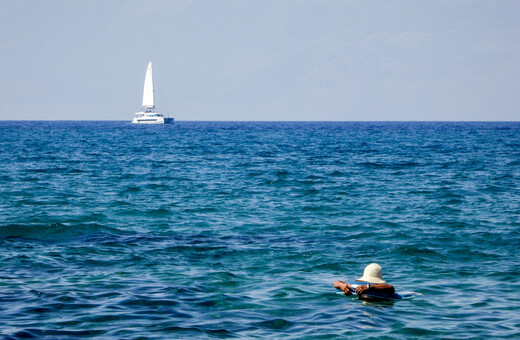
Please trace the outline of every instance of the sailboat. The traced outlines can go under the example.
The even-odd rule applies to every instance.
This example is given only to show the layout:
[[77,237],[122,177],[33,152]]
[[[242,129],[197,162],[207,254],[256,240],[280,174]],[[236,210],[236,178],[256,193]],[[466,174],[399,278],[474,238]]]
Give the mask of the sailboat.
[[152,62],[150,61],[146,71],[143,94],[142,107],[140,112],[135,113],[132,123],[139,124],[174,124],[174,117],[164,117],[164,115],[160,113],[156,112],[154,101],[154,90],[152,70]]

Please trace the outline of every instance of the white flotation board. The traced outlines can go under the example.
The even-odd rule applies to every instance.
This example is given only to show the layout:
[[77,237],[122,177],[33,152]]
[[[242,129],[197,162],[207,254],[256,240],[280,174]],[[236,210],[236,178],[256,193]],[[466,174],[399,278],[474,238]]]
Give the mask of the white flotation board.
[[[406,292],[395,293],[391,296],[385,294],[381,294],[376,292],[372,292],[364,293],[362,297],[375,300],[398,300],[409,299],[414,298],[418,296],[422,296],[423,294],[415,292],[409,291],[404,291]],[[348,283],[354,290],[351,295],[357,295],[355,291],[359,285],[367,284],[364,282],[350,282]],[[342,290],[336,294],[345,294]]]

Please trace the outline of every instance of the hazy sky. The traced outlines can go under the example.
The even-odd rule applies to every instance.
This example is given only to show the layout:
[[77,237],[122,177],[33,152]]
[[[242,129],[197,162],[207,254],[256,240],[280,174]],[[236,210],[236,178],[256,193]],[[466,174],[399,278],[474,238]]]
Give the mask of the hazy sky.
[[131,120],[134,113],[140,109],[145,71],[149,60],[153,60],[155,80],[161,90],[155,92],[158,107],[180,120],[516,120],[520,120],[520,0],[438,0],[382,1],[274,0],[198,1],[62,0],[0,0],[0,60],[2,67],[0,82],[0,120]]

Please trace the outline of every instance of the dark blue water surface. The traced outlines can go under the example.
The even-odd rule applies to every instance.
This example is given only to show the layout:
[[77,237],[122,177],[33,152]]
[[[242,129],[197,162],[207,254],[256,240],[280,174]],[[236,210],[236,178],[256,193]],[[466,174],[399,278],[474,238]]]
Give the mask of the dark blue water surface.
[[[453,338],[520,337],[520,123],[326,123],[180,122],[173,126],[138,126],[123,122],[0,122],[0,334],[6,338],[36,337],[54,339],[89,337],[121,339],[146,338],[152,339],[233,337],[242,338]],[[384,277],[400,291],[418,291],[425,296],[393,303],[367,303],[337,294],[331,283],[336,279],[351,280],[361,276],[364,266],[377,261],[383,268]]]

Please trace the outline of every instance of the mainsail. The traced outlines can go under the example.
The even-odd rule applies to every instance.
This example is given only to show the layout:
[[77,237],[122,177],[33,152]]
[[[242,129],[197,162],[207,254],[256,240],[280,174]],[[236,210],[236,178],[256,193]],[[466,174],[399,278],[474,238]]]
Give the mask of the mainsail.
[[152,62],[150,61],[149,65],[148,65],[145,78],[143,95],[142,108],[145,109],[154,109],[154,92],[153,85],[152,66]]

